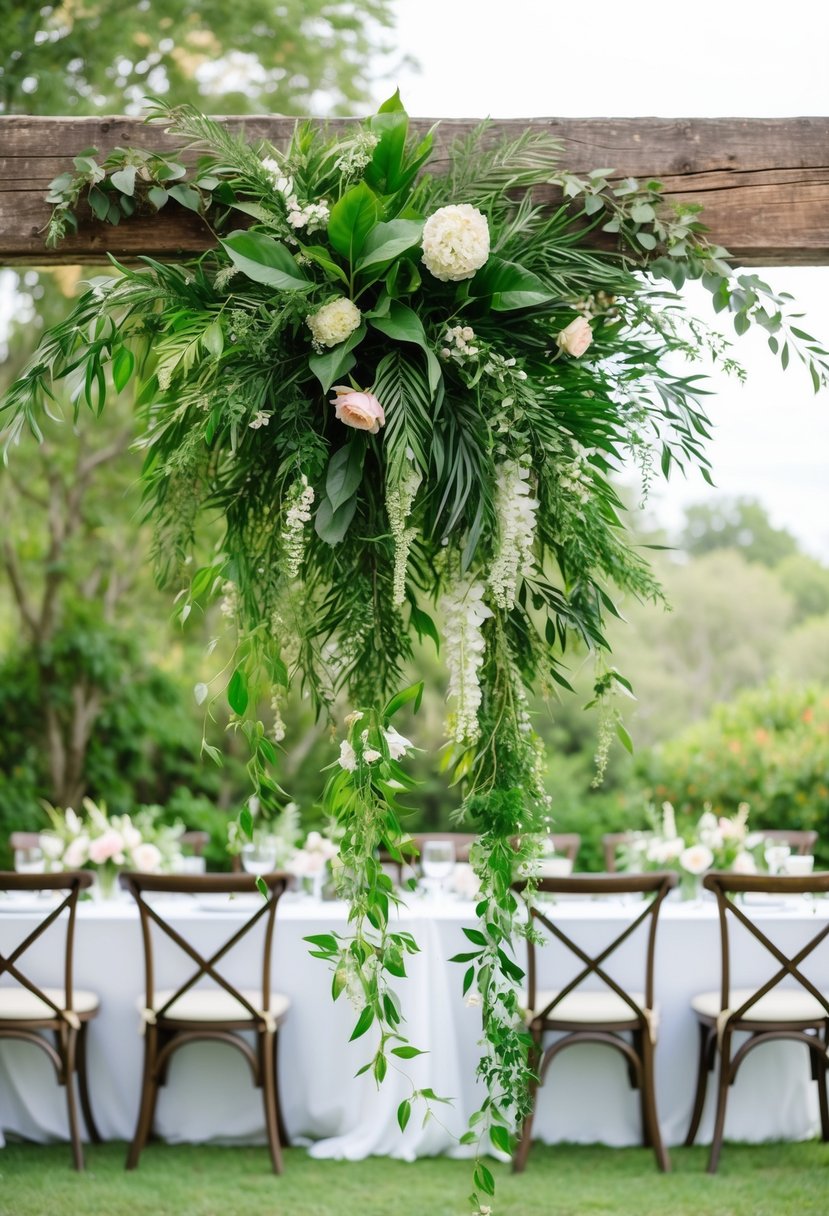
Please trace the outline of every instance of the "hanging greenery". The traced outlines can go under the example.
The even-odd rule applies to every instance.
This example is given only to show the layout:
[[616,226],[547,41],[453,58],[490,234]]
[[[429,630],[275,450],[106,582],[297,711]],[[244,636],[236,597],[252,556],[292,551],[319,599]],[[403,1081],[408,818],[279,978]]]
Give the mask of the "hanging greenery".
[[[723,338],[688,315],[676,292],[687,278],[700,279],[740,334],[755,322],[785,366],[793,353],[806,364],[816,389],[828,379],[825,351],[787,320],[788,302],[752,275],[733,275],[725,250],[709,245],[696,207],[663,204],[658,183],[611,182],[609,169],[578,178],[561,167],[557,141],[535,130],[499,143],[485,123],[451,148],[445,173],[427,173],[434,134],[416,138],[397,94],[360,127],[334,140],[313,124],[300,123],[287,150],[250,145],[191,108],[153,110],[182,143],[183,158],[122,148],[101,163],[89,152],[52,184],[50,242],[60,241],[81,202],[109,223],[177,204],[202,214],[216,239],[209,251],[180,265],[145,259],[92,282],[66,321],[53,328],[4,403],[8,444],[52,406],[54,381],[66,380],[76,409],[101,413],[109,394],[134,381],[142,428],[146,512],[155,524],[160,575],[178,590],[181,614],[217,594],[238,639],[226,686],[233,727],[248,737],[253,790],[265,808],[284,799],[272,769],[286,728],[280,707],[296,681],[340,733],[340,750],[323,800],[344,831],[340,885],[351,906],[350,933],[312,938],[313,951],[332,965],[334,998],[344,991],[360,1006],[353,1037],[375,1035],[369,1067],[381,1082],[392,1057],[411,1058],[391,980],[403,976],[414,939],[391,928],[390,908],[398,898],[377,854],[406,855],[398,796],[412,787],[403,763],[413,746],[390,725],[396,711],[420,700],[420,685],[398,693],[416,638],[438,644],[449,676],[448,763],[462,789],[462,815],[478,835],[471,858],[481,882],[477,926],[468,928],[462,991],[482,1004],[485,1101],[465,1139],[507,1150],[527,1107],[529,1072],[515,941],[524,924],[510,884],[527,869],[551,814],[542,781],[543,756],[526,698],[567,690],[565,651],[576,644],[597,659],[595,697],[603,708],[599,769],[614,734],[630,746],[613,697],[631,686],[606,660],[605,620],[617,591],[657,599],[660,590],[640,550],[629,542],[612,475],[633,458],[645,480],[696,465],[707,479],[704,380],[687,366],[703,351],[739,375]],[[220,519],[221,550],[194,571],[200,521]],[[479,1211],[494,1182],[479,1154],[473,1200]],[[539,205],[533,189],[559,186],[560,206]],[[613,252],[594,248],[597,229],[617,243]],[[352,711],[340,722],[334,706],[345,697]],[[440,1097],[426,1089],[412,1095],[430,1104]],[[404,1127],[412,1107],[408,1099],[397,1114]]]

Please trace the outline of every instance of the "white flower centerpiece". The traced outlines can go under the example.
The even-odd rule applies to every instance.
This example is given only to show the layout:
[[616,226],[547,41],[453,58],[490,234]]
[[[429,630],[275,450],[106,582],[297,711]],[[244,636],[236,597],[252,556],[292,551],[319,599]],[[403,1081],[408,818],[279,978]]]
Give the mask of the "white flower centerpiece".
[[680,894],[687,899],[699,898],[703,874],[713,869],[750,873],[757,872],[760,862],[754,838],[748,832],[749,803],[739,803],[737,814],[732,817],[717,815],[708,802],[696,823],[679,831],[674,806],[667,801],[662,804],[660,816],[650,807],[651,830],[637,833],[621,852],[621,866],[629,871],[674,869],[680,876]]
[[313,829],[307,835],[301,848],[297,849],[289,860],[287,868],[311,895],[318,900],[322,899],[332,874],[332,868],[339,855],[339,845],[331,837]]
[[100,898],[109,899],[115,897],[119,873],[127,868],[150,873],[175,869],[181,858],[180,838],[184,829],[182,824],[166,825],[159,823],[156,808],[145,808],[134,815],[109,815],[105,803],[96,804],[91,798],[84,798],[82,805],[85,814],[79,814],[70,807],[62,810],[44,804],[53,827],[39,834],[39,843],[50,870],[91,869],[96,875],[96,884],[92,891]]

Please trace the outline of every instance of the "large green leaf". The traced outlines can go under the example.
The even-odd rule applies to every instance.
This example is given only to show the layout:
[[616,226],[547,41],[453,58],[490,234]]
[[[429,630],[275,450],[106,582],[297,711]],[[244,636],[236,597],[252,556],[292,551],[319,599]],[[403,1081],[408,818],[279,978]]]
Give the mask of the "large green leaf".
[[287,248],[273,238],[265,234],[239,230],[220,241],[236,267],[254,281],[288,291],[308,291],[314,284],[306,278]]
[[381,333],[399,342],[413,343],[421,348],[426,354],[430,393],[435,394],[442,381],[442,369],[427,340],[423,325],[418,315],[409,307],[396,300],[391,302],[388,312],[384,317],[369,317],[370,324]]
[[352,440],[331,456],[326,475],[326,491],[327,497],[335,514],[355,493],[362,480],[363,466],[366,448],[365,443],[359,440]]
[[398,219],[385,223],[378,223],[371,231],[365,241],[362,253],[354,269],[364,271],[372,267],[378,267],[386,265],[403,253],[420,243],[422,235],[423,221],[402,219]]
[[367,235],[380,219],[381,210],[379,201],[375,193],[364,181],[347,191],[332,209],[328,225],[328,237],[334,249],[354,264],[361,253]]
[[351,353],[362,341],[366,333],[366,327],[363,323],[346,339],[326,353],[312,355],[309,359],[309,368],[320,382],[324,392],[328,392],[332,385],[342,378],[354,365],[356,361],[355,356]]
[[483,267],[469,283],[469,295],[476,298],[491,297],[491,306],[494,311],[506,311],[534,307],[548,302],[554,298],[554,294],[538,276],[516,263],[491,256]]
[[315,518],[315,529],[320,538],[328,544],[333,545],[340,543],[346,534],[356,511],[357,500],[355,495],[347,501],[335,512],[328,498],[323,498]]

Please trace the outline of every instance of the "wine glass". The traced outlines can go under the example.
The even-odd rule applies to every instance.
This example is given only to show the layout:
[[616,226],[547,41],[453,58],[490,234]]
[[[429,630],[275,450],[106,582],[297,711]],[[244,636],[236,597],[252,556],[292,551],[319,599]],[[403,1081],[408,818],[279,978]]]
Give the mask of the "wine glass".
[[443,840],[427,840],[423,842],[421,853],[421,867],[424,878],[429,889],[434,895],[442,894],[445,882],[451,875],[454,869],[456,858],[455,847],[453,841]]
[[787,844],[773,842],[766,845],[764,854],[769,874],[773,876],[778,875],[785,872],[786,863],[791,855],[791,847]]
[[43,851],[38,845],[29,847],[17,848],[14,852],[14,868],[18,873],[27,874],[43,873],[45,869],[45,860]]
[[245,843],[242,847],[241,854],[241,861],[243,869],[249,874],[260,875],[271,873],[275,870],[277,853],[275,844],[271,838],[266,837],[261,839]]

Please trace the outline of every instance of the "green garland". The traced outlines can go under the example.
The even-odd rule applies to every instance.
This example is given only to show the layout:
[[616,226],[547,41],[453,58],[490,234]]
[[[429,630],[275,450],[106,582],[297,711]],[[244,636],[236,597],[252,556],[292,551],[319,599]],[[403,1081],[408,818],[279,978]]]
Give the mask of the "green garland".
[[[7,443],[37,425],[60,379],[70,386],[76,418],[83,402],[96,414],[133,379],[142,426],[146,511],[155,523],[159,570],[179,592],[182,617],[217,594],[237,636],[226,692],[236,728],[248,737],[252,786],[265,809],[284,798],[274,776],[286,691],[296,681],[334,726],[338,697],[353,705],[323,803],[344,830],[340,885],[351,906],[351,933],[311,938],[314,953],[332,965],[334,997],[346,990],[361,1006],[353,1037],[376,1032],[376,1048],[367,1066],[380,1083],[391,1061],[411,1057],[391,979],[402,976],[415,941],[389,927],[396,896],[376,857],[407,853],[397,796],[412,787],[402,762],[412,747],[390,725],[394,712],[420,696],[419,686],[397,695],[416,637],[439,643],[450,676],[449,766],[464,790],[462,812],[479,834],[472,858],[481,882],[477,927],[468,929],[463,989],[482,1006],[484,1103],[464,1140],[477,1143],[474,1205],[494,1189],[481,1144],[506,1151],[526,1109],[530,1073],[514,944],[524,925],[511,883],[529,869],[550,814],[527,695],[567,689],[565,650],[578,645],[597,656],[596,699],[605,709],[598,765],[614,732],[629,746],[612,695],[631,686],[602,659],[613,588],[651,599],[661,594],[646,562],[628,540],[612,476],[631,457],[645,478],[696,465],[707,478],[704,381],[679,367],[703,350],[740,375],[724,340],[687,315],[676,292],[687,278],[700,279],[740,333],[756,322],[785,366],[793,353],[807,365],[816,389],[828,379],[825,351],[786,318],[787,301],[752,275],[734,276],[724,250],[707,244],[697,207],[663,205],[658,183],[608,182],[609,170],[579,178],[560,168],[557,141],[534,131],[497,143],[486,123],[452,148],[446,174],[427,175],[433,135],[414,139],[397,94],[363,125],[334,140],[311,124],[299,124],[287,151],[249,145],[191,108],[153,111],[190,151],[184,158],[120,148],[101,164],[88,152],[51,185],[50,243],[61,240],[82,201],[108,223],[178,204],[200,213],[216,237],[207,253],[178,266],[149,259],[92,283],[66,320],[52,329],[5,401]],[[192,571],[202,518],[222,520],[221,553]],[[532,200],[535,186],[560,188],[561,205],[543,208]],[[590,242],[595,229],[618,236],[616,252],[598,252]],[[408,1099],[397,1113],[403,1127],[412,1109]],[[429,1104],[439,1097],[427,1089],[412,1094]]]

